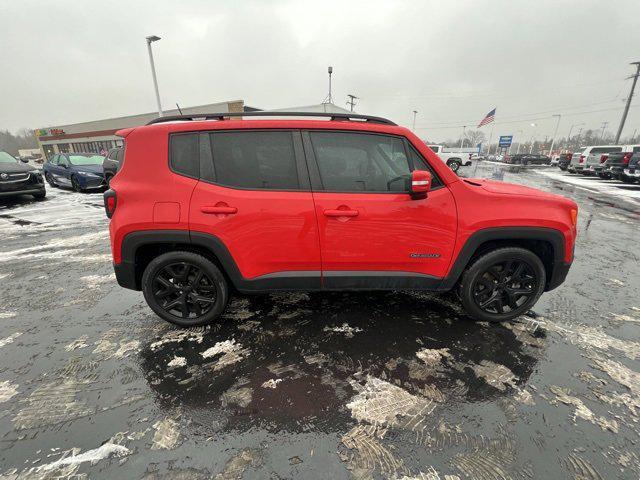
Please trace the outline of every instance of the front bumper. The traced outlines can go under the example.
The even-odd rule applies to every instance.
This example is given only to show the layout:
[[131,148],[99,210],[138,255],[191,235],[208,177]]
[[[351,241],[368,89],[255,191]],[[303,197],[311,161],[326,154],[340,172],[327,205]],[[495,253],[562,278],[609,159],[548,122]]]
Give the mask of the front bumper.
[[24,189],[20,189],[8,191],[0,190],[0,197],[6,197],[24,195],[42,194],[45,193],[45,189],[44,185],[40,185],[42,186],[36,188],[32,187]]
[[95,177],[91,176],[87,176],[77,175],[78,183],[82,189],[87,189],[85,190],[94,189],[98,189],[106,187],[106,184],[103,176],[97,176]]

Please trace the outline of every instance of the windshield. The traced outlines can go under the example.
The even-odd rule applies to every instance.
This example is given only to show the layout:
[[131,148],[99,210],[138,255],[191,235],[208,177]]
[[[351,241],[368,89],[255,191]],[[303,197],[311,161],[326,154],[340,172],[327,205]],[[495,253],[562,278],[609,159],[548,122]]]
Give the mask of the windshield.
[[0,151],[0,163],[15,163],[18,161],[13,156],[6,152],[2,151]]
[[104,156],[97,154],[69,154],[69,160],[72,165],[95,165],[102,164]]

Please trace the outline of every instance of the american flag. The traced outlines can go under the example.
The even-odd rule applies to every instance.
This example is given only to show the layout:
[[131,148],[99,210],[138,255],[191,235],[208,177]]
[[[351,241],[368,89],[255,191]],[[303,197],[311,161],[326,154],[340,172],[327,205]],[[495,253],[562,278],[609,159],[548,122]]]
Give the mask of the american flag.
[[477,128],[479,128],[490,123],[494,121],[495,118],[496,108],[492,110],[482,119]]

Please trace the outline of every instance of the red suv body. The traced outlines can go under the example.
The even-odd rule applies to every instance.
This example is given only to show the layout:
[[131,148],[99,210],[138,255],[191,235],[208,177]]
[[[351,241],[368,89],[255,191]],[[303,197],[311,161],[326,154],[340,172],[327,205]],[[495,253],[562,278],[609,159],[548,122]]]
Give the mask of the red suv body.
[[164,319],[183,326],[210,323],[224,310],[231,288],[244,293],[292,290],[417,289],[444,291],[457,288],[467,313],[478,319],[500,321],[526,312],[542,293],[562,284],[571,264],[576,233],[577,204],[569,199],[526,187],[494,181],[458,178],[412,131],[375,117],[333,115],[330,119],[254,119],[245,113],[243,120],[213,115],[216,120],[158,119],[157,123],[118,132],[125,140],[124,161],[105,195],[115,273],[120,286],[143,291],[150,307]]

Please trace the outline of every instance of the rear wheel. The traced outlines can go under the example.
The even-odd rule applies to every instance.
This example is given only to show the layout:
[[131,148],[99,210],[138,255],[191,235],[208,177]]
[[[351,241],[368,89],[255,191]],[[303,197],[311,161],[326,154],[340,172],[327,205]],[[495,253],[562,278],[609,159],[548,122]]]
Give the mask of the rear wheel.
[[459,292],[462,303],[467,313],[475,319],[493,322],[497,322],[510,320],[527,312],[537,301],[543,292],[546,280],[546,275],[544,267],[539,257],[529,250],[517,247],[506,247],[489,252],[476,259],[472,265],[464,272],[460,285]]
[[216,265],[203,256],[191,252],[177,251],[160,255],[150,262],[144,272],[142,279],[142,288],[145,299],[154,312],[163,319],[180,326],[186,327],[206,325],[212,323],[221,315],[225,308],[228,300],[228,288],[226,280]]
[[450,160],[447,164],[451,169],[453,172],[457,172],[461,165],[461,162],[457,160]]
[[39,192],[31,195],[35,198],[35,199],[40,200],[45,198],[46,196],[46,191],[44,190],[41,192]]

